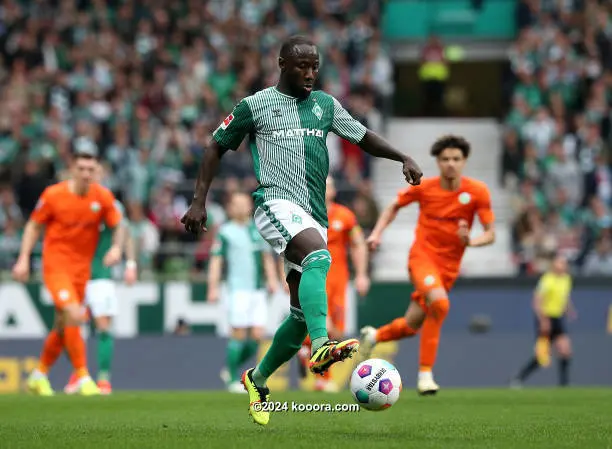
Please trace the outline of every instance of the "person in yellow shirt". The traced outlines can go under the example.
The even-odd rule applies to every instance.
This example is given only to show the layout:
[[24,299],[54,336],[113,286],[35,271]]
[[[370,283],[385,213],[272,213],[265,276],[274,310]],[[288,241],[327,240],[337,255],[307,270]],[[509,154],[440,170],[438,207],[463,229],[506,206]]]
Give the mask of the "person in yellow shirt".
[[566,330],[565,321],[566,317],[571,320],[575,319],[577,315],[571,299],[572,279],[568,269],[568,263],[565,257],[557,255],[552,262],[550,269],[541,276],[534,293],[533,307],[536,317],[537,339],[534,350],[534,356],[522,369],[512,382],[512,386],[519,386],[534,372],[541,366],[546,367],[550,365],[550,347],[553,343],[559,358],[559,386],[567,386],[569,382],[569,366],[572,354],[570,338]]

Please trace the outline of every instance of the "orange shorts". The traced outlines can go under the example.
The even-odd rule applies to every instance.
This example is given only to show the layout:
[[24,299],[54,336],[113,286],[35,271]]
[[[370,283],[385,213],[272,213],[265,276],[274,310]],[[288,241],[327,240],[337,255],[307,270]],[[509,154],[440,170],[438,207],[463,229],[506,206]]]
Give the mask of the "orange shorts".
[[56,273],[52,275],[45,276],[44,282],[46,287],[50,294],[57,309],[62,309],[68,305],[73,303],[82,304],[85,298],[85,294],[86,282],[76,280],[72,277],[66,274],[60,274]]
[[458,274],[458,270],[450,270],[446,267],[440,261],[436,261],[426,254],[420,252],[410,255],[408,267],[411,281],[415,288],[415,292],[411,295],[411,299],[419,304],[422,309],[427,313],[426,295],[435,288],[443,288],[448,293],[454,284]]
[[328,298],[328,314],[334,327],[340,332],[344,332],[346,327],[346,292],[349,280],[347,277],[332,276],[327,278],[327,285],[326,289]]

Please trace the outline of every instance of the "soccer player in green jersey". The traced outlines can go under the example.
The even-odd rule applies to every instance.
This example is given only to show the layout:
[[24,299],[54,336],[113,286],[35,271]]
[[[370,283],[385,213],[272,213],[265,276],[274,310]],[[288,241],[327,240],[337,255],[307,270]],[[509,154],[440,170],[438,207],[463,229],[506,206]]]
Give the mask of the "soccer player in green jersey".
[[226,271],[227,310],[231,330],[226,353],[226,367],[222,372],[222,378],[226,382],[228,391],[235,393],[245,393],[244,387],[239,380],[238,368],[257,353],[259,343],[263,336],[268,316],[267,311],[267,293],[273,294],[278,288],[276,268],[270,246],[263,240],[252,219],[252,200],[248,194],[236,192],[232,195],[228,207],[229,221],[224,223],[218,230],[212,250],[212,255],[209,265],[207,300],[212,303],[220,298],[220,287],[224,263]]
[[[118,310],[118,302],[115,283],[112,272],[113,268],[104,263],[104,256],[112,245],[112,230],[101,224],[98,243],[91,267],[91,277],[86,286],[85,297],[85,303],[89,310],[93,319],[97,337],[97,357],[98,367],[97,384],[101,394],[110,394],[112,390],[110,378],[114,347],[113,337],[111,331],[112,321]],[[129,228],[129,223],[125,215],[125,209],[119,201],[115,201],[115,207],[120,211],[122,218],[121,224],[124,228],[120,244],[124,249],[127,260],[124,275],[124,279],[127,285],[134,283],[137,278],[137,268],[135,260],[135,251]],[[78,391],[78,380],[73,373],[64,389],[65,393],[70,394]],[[96,175],[96,182],[100,182],[103,178],[103,168],[99,163]]]
[[259,186],[253,195],[255,202],[255,223],[262,236],[276,252],[284,257],[291,301],[290,314],[280,326],[267,353],[258,365],[243,373],[242,380],[250,399],[249,413],[257,424],[266,425],[269,421],[269,412],[260,404],[269,400],[269,390],[266,385],[267,379],[298,352],[305,337],[309,334],[312,346],[309,368],[315,374],[323,373],[333,364],[352,356],[360,348],[357,339],[330,341],[327,330],[326,278],[332,260],[326,245],[327,214],[325,202],[326,179],[329,171],[329,157],[325,139],[330,131],[358,145],[371,155],[397,161],[403,164],[403,174],[410,184],[420,184],[422,172],[414,160],[398,151],[382,138],[366,128],[349,114],[334,97],[313,88],[319,69],[319,52],[311,39],[296,35],[283,43],[279,57],[280,78],[276,86],[267,88],[243,99],[213,133],[213,139],[203,156],[191,206],[181,220],[187,230],[196,234],[207,228],[206,197],[222,157],[227,150],[236,150],[247,135],[253,156],[255,173]]

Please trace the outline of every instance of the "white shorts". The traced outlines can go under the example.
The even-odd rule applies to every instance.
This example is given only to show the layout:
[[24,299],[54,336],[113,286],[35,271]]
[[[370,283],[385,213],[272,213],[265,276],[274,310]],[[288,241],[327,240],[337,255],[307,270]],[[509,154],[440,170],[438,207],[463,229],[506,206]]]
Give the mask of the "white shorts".
[[[316,229],[327,244],[327,229],[321,225],[309,214],[299,206],[287,200],[276,199],[268,201],[255,210],[254,219],[257,228],[263,238],[267,241],[277,254],[283,255],[290,240],[305,229],[312,228]],[[285,271],[287,275],[291,269],[301,272],[302,267],[289,261],[285,257]]]
[[102,317],[113,317],[117,315],[118,307],[118,302],[114,280],[106,279],[95,279],[88,282],[86,286],[86,305],[90,308],[92,316],[95,318]]
[[243,290],[241,291],[230,291],[228,299],[229,323],[230,327],[235,328],[262,327],[266,327],[268,314],[267,293],[265,290]]

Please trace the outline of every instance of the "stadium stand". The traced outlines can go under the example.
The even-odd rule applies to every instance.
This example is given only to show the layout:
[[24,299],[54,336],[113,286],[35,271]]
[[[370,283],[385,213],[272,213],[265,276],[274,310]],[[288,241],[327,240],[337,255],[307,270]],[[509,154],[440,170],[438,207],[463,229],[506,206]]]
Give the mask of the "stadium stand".
[[610,146],[611,142],[612,60],[612,24],[608,2],[588,1],[525,1],[519,1],[516,18],[520,32],[509,52],[512,80],[510,107],[504,121],[502,171],[502,184],[513,192],[511,204],[514,216],[513,239],[514,259],[521,274],[535,274],[542,271],[547,256],[556,251],[566,254],[571,259],[575,272],[587,275],[612,275],[611,229],[612,181]]
[[[23,2],[9,0],[0,7],[0,75],[2,108],[0,114],[0,271],[10,268],[19,246],[21,228],[46,185],[63,177],[71,149],[78,145],[96,145],[106,167],[105,183],[126,204],[132,224],[139,237],[140,266],[151,273],[201,270],[210,240],[196,241],[181,230],[179,220],[187,207],[198,164],[210,134],[239,99],[275,81],[278,43],[288,35],[299,33],[313,35],[323,51],[325,66],[319,85],[338,98],[370,128],[381,128],[393,88],[392,66],[380,38],[380,1],[365,0],[348,2],[330,1],[221,0],[165,2],[166,7],[155,1],[49,1]],[[370,161],[347,142],[336,139],[330,142],[332,171],[339,181],[342,202],[352,202],[364,228],[371,228],[377,217],[377,207],[370,192]],[[212,221],[223,220],[222,206],[226,192],[254,187],[249,151],[244,147],[224,161],[210,211]]]

